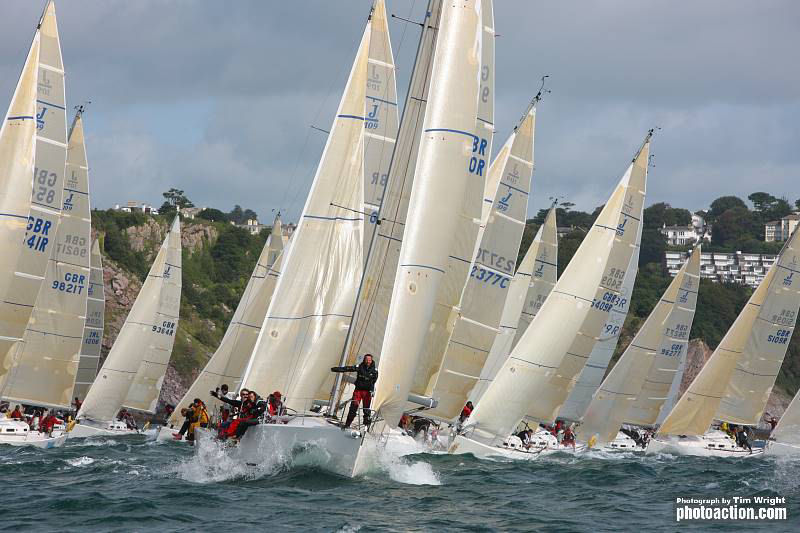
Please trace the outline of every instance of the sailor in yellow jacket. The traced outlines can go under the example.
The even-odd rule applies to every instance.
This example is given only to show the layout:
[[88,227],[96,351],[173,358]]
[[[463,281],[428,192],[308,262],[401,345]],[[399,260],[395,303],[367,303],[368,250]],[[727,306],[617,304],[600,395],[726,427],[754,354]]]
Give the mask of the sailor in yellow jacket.
[[187,441],[194,441],[195,435],[195,429],[202,426],[203,428],[208,427],[209,417],[204,401],[196,397],[191,407],[193,411],[191,422],[187,435]]

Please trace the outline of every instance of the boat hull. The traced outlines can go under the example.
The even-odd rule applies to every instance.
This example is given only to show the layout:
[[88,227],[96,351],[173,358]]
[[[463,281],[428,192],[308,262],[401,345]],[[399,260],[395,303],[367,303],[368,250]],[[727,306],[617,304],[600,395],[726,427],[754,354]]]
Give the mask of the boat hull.
[[623,451],[644,452],[644,448],[638,446],[634,440],[623,432],[619,432],[614,440],[605,445],[602,449],[605,451]]
[[660,453],[674,455],[686,455],[704,457],[751,457],[760,455],[764,453],[763,448],[754,448],[750,450],[739,447],[733,439],[723,432],[714,430],[700,436],[688,436],[684,437],[672,436],[658,436],[651,439],[646,450],[646,454],[653,454]]
[[69,438],[84,438],[100,436],[115,437],[123,437],[143,434],[140,431],[129,429],[111,422],[104,426],[97,426],[84,423],[77,423],[69,432]]
[[30,446],[45,449],[57,448],[63,446],[67,439],[67,433],[62,430],[54,430],[51,435],[37,431],[31,431],[25,422],[13,420],[0,420],[0,445],[21,446]]

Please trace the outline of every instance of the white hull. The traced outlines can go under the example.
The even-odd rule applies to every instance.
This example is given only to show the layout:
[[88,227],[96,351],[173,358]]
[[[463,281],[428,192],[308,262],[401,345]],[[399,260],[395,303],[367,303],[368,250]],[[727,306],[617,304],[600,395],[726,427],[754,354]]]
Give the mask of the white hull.
[[658,436],[651,439],[646,450],[647,455],[659,453],[675,455],[687,455],[705,457],[749,457],[761,455],[765,451],[761,448],[753,448],[752,451],[738,446],[735,441],[722,431],[713,430],[701,436],[688,436],[684,437],[672,436]]
[[62,430],[54,430],[51,435],[37,431],[32,431],[28,429],[28,425],[24,422],[12,420],[0,420],[0,445],[23,446],[31,446],[46,449],[54,448],[63,446],[67,438],[67,434]]
[[767,443],[764,452],[766,455],[779,456],[800,456],[800,446],[793,445],[774,441],[767,441]]
[[112,437],[110,436],[121,437],[143,434],[140,431],[129,429],[122,423],[109,422],[106,426],[97,426],[84,423],[78,423],[69,431],[69,438],[85,438],[99,436],[103,436]]
[[644,448],[638,446],[634,440],[623,432],[619,432],[613,441],[605,445],[602,449],[605,451],[635,451],[644,452]]

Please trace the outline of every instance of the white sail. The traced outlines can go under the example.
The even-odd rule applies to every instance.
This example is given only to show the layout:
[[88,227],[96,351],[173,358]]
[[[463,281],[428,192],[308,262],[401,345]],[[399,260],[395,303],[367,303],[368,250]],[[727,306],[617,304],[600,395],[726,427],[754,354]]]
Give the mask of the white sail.
[[677,370],[681,357],[685,355],[697,300],[701,254],[698,246],[673,280],[630,344],[593,397],[582,423],[577,430],[579,439],[592,445],[600,446],[613,441],[624,422],[651,425],[655,422]]
[[371,22],[366,87],[366,101],[364,153],[364,201],[363,212],[369,223],[364,225],[364,251],[368,250],[376,224],[379,210],[388,179],[389,168],[398,130],[398,110],[394,60],[391,47],[385,4],[384,0],[376,0],[370,18]]
[[558,251],[556,210],[554,206],[549,211],[543,223],[539,228],[511,283],[501,318],[498,332],[494,340],[486,363],[481,371],[480,378],[468,398],[475,403],[479,400],[506,360],[515,344],[515,340],[522,334],[536,315],[555,284],[557,279],[557,259]]
[[460,308],[431,394],[438,402],[438,407],[425,413],[449,420],[458,415],[478,381],[498,332],[500,320],[516,267],[516,261],[525,224],[533,169],[533,151],[535,116],[535,107],[531,106],[521,122],[515,129],[489,169],[489,181],[495,175],[501,175],[486,226],[482,231],[478,250],[461,301]]
[[86,317],[80,354],[80,359],[72,397],[76,397],[83,401],[99,370],[101,354],[104,323],[104,309],[105,303],[102,258],[98,238],[92,243],[90,264],[91,268],[87,290],[87,302]]
[[[601,331],[600,337],[593,348],[577,382],[559,411],[558,418],[570,421],[578,421],[582,420],[591,400],[604,378],[606,371],[616,349],[629,308],[631,296],[638,270],[639,254],[638,245],[626,270],[620,294],[620,299],[615,302]],[[642,227],[640,224],[637,241],[641,240]]]
[[[495,103],[494,99],[495,83],[495,36],[493,6],[493,0],[481,0],[481,29],[482,33],[481,54],[480,84],[476,128],[475,133],[482,140],[487,140],[486,159],[487,164],[492,152],[492,146],[494,134],[494,111]],[[484,202],[482,209],[481,224],[485,226],[490,212],[495,201],[496,191],[503,175],[501,171],[494,174],[488,173],[485,183],[484,192]]]
[[[0,367],[0,373],[7,373],[13,358],[13,343],[21,338],[27,325],[43,280],[55,239],[54,235],[61,211],[67,144],[64,75],[54,4],[51,0],[46,6],[38,30],[39,47],[37,68],[36,143],[32,193],[25,204],[17,204],[9,213],[17,213],[24,206],[30,208],[23,247],[13,268],[14,280],[6,288],[5,298],[0,302],[0,356],[6,359]],[[21,160],[22,165],[28,165],[28,160]],[[26,180],[29,187],[32,181]]]
[[[142,401],[158,395],[158,391],[148,391],[150,386],[160,390],[161,381],[151,382],[150,378],[157,372],[162,376],[173,345],[179,311],[181,279],[181,246],[179,218],[176,216],[141,289],[94,383],[89,390],[77,418],[100,422],[111,421],[128,397],[135,378]],[[140,408],[146,411],[154,410],[156,401],[152,400]],[[139,409],[141,404],[137,402],[132,407]]]
[[656,426],[660,426],[668,414],[674,407],[680,396],[680,389],[684,373],[687,365],[688,353],[686,353],[681,356],[678,364],[678,368],[668,391],[666,400],[664,400],[655,423]]
[[414,174],[427,103],[433,58],[441,13],[441,0],[430,0],[409,85],[395,147],[391,160],[387,181],[381,204],[379,230],[371,243],[352,324],[347,354],[347,364],[354,364],[359,354],[370,353],[377,356],[381,351],[403,238],[410,196],[414,180]]
[[[155,413],[157,404],[172,351],[179,320],[182,280],[181,233],[179,216],[176,216],[166,238],[167,246],[164,268],[160,276],[158,303],[155,315],[151,317],[149,336],[150,344],[143,357],[137,372],[132,381],[123,405],[127,408],[151,413]],[[137,346],[141,350],[141,343]]]
[[800,392],[797,393],[780,419],[770,436],[770,440],[780,443],[800,447]]
[[[282,253],[284,248],[280,215],[275,218],[271,231],[220,345],[178,404],[179,408],[186,405],[199,396],[210,407],[217,402],[208,392],[226,383],[231,391],[237,391],[240,385],[245,368],[255,345],[280,274]],[[170,418],[169,423],[174,426],[181,423],[182,417],[177,408]]]
[[539,312],[473,411],[469,421],[475,427],[474,438],[491,441],[507,436],[526,415],[541,421],[553,421],[575,382],[600,334],[609,312],[618,299],[625,273],[636,247],[644,200],[649,148],[649,135]]
[[[425,374],[423,347],[434,318],[434,307],[446,303],[451,307],[456,304],[469,272],[485,185],[485,142],[474,134],[477,116],[482,33],[480,3],[474,1],[456,5],[448,3],[443,5],[426,112],[405,230],[389,313],[388,323],[379,362],[379,377],[376,386],[375,407],[390,428],[400,420],[411,386],[427,381],[419,378],[420,366]],[[463,271],[463,276],[445,276],[449,268]],[[475,231],[462,231],[465,222],[474,226]],[[441,291],[452,297],[443,303]],[[446,277],[451,287],[445,287],[442,279]]]
[[13,361],[3,393],[4,398],[20,403],[69,408],[77,370],[84,326],[90,273],[91,234],[88,175],[82,120],[80,114],[75,119],[69,141],[66,169],[67,177],[63,183],[64,197],[62,214],[53,233],[54,240],[43,283],[22,340],[12,349]]
[[715,418],[735,424],[754,425],[760,420],[786,352],[794,329],[800,298],[800,245],[797,230],[786,243],[777,260],[749,300],[708,361],[661,425],[658,434],[673,435],[701,435],[707,431]]
[[325,384],[331,377],[330,367],[339,361],[349,324],[363,267],[363,213],[365,117],[368,62],[372,24],[372,19],[367,24],[298,226],[293,235],[272,300],[243,380],[244,387],[266,394],[278,389],[284,395],[286,405],[299,411],[310,410],[314,399],[329,396],[330,384],[325,390]]

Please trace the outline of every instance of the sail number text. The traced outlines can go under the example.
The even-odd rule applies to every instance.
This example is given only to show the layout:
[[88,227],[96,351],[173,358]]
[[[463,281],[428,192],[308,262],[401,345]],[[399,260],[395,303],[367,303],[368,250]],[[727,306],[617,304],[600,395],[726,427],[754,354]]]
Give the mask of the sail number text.
[[614,306],[624,306],[627,300],[612,292],[605,292],[601,299],[596,298],[593,300],[592,307],[608,313]]
[[490,271],[486,269],[473,265],[470,276],[484,283],[494,285],[498,285],[503,289],[507,288],[510,278]]
[[64,243],[57,243],[57,253],[65,255],[84,257],[88,254],[87,246],[87,239],[78,235],[66,235],[64,239]]
[[175,322],[167,321],[163,321],[161,325],[152,325],[152,331],[158,333],[170,336],[174,336],[174,330],[176,325]]
[[49,240],[48,235],[53,222],[37,217],[29,216],[26,231],[25,242],[28,246],[30,248],[38,252],[45,252]]
[[782,329],[777,331],[774,335],[768,335],[768,342],[778,344],[787,344],[791,336],[791,330],[784,330]]
[[82,294],[82,290],[85,288],[86,276],[81,274],[68,273],[64,275],[64,281],[54,280],[51,288],[57,290],[72,294]]
[[476,136],[473,137],[472,156],[469,163],[469,172],[481,176],[483,176],[484,169],[486,165],[486,151],[488,144],[488,140]]
[[34,172],[34,178],[33,199],[37,202],[52,205],[55,199],[56,190],[52,187],[54,187],[58,180],[58,175],[55,173],[45,169],[40,169],[37,167]]

